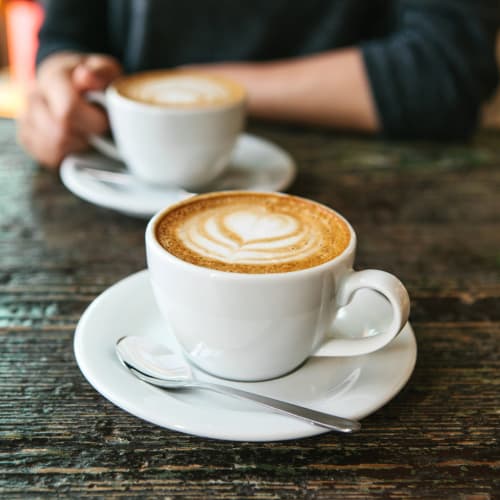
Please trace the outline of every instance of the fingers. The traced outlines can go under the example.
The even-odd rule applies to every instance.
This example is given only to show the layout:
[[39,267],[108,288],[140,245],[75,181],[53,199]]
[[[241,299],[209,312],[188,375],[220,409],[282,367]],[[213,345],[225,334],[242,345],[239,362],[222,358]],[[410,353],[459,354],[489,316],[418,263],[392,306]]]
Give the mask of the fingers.
[[[74,69],[71,76],[73,87],[80,95],[85,92],[91,90],[102,90],[121,73],[121,67],[114,58],[108,56],[96,55],[91,55],[84,58]],[[74,109],[73,120],[81,132],[89,134],[102,134],[108,129],[109,125],[106,114],[99,107],[89,103],[82,99],[77,104]]]
[[84,95],[85,91],[103,89],[122,71],[117,61],[108,56],[61,53],[50,57],[42,63],[38,73],[36,88],[29,96],[26,110],[19,120],[18,127],[18,140],[38,161],[47,166],[56,167],[67,154],[85,149],[88,143],[87,137],[92,134],[101,134],[108,129],[108,121],[104,110],[87,102]]
[[87,102],[83,94],[83,90],[76,87],[72,77],[74,68],[62,66],[48,73],[44,73],[40,76],[39,83],[39,89],[45,100],[52,116],[59,122],[63,128],[73,128],[84,134],[96,134],[103,133],[108,128],[108,122],[105,114],[103,110]]
[[42,66],[39,72],[38,82],[38,90],[44,97],[53,117],[62,122],[70,123],[74,110],[79,102],[82,98],[74,86],[71,80],[71,74],[81,58],[72,58],[68,60],[63,60],[58,64],[50,64],[50,60],[47,66]]
[[72,56],[56,65],[50,65],[40,72],[39,87],[46,100],[52,115],[66,125],[76,127],[81,133],[92,134],[100,134],[107,130],[108,122],[105,114],[102,109],[86,101],[84,95],[85,91],[103,89],[115,78],[121,73],[121,67],[115,59],[109,56],[99,55],[81,55],[76,58]]
[[52,115],[48,105],[40,92],[34,91],[28,98],[27,110],[20,118],[18,122],[18,140],[29,153],[43,165],[53,168],[57,167],[66,155],[86,149],[87,145],[86,137],[73,130]]
[[73,83],[76,89],[81,92],[92,90],[101,90],[108,86],[115,78],[121,74],[121,67],[115,59],[109,56],[97,55],[88,55],[74,70],[72,76]]
[[93,104],[91,104],[82,99],[82,101],[78,102],[72,110],[69,119],[68,119],[70,127],[81,134],[87,136],[93,134],[103,134],[108,130],[109,124],[107,116],[104,110]]

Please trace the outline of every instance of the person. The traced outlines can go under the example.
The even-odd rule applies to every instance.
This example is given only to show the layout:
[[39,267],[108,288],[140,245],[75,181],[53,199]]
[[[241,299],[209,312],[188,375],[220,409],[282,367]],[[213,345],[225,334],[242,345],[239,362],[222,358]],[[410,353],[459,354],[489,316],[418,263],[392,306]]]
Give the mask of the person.
[[257,0],[245,2],[226,0],[183,1],[163,0],[44,0],[45,19],[39,35],[37,78],[18,126],[19,141],[32,156],[45,166],[56,167],[67,154],[88,148],[87,135],[102,133],[108,128],[107,118],[101,109],[87,102],[84,97],[85,91],[105,88],[119,73],[190,65],[208,72],[223,74],[241,82],[248,90],[248,113],[254,117],[330,127],[380,135],[390,139],[464,139],[472,134],[477,124],[481,104],[495,89],[498,79],[494,50],[499,8],[497,0]]

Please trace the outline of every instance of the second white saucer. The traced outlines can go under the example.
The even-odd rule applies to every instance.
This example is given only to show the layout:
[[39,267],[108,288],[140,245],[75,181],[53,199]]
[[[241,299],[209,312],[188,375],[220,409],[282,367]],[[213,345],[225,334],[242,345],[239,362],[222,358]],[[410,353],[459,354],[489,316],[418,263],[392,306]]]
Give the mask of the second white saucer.
[[[117,162],[99,153],[91,152],[87,153],[71,155],[65,158],[61,166],[60,175],[65,186],[77,196],[91,203],[136,217],[149,218],[159,210],[190,195],[181,189],[154,188],[140,183],[125,185],[104,181],[91,174],[82,167],[90,166],[103,169],[116,169]],[[232,155],[228,169],[203,191],[217,191],[234,189],[260,191],[281,191],[286,189],[295,178],[296,168],[294,160],[287,152],[275,144],[264,139],[248,134],[242,134],[239,138]]]

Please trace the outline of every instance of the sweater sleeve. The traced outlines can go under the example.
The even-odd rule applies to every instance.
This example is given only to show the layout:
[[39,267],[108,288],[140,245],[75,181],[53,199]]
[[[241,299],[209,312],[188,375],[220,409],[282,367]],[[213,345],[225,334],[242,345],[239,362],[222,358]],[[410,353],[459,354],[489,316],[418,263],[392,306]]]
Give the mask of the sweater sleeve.
[[37,54],[37,64],[50,55],[56,52],[63,51],[93,52],[108,53],[107,14],[107,0],[42,0],[41,3],[44,9],[45,16],[39,34],[39,46]]
[[492,93],[498,82],[498,72],[495,59],[495,37],[498,26],[498,1],[472,0],[402,0],[397,2],[392,32],[385,38],[366,42],[361,47],[372,90],[385,137],[396,138],[462,139],[470,136],[477,124],[481,103]]

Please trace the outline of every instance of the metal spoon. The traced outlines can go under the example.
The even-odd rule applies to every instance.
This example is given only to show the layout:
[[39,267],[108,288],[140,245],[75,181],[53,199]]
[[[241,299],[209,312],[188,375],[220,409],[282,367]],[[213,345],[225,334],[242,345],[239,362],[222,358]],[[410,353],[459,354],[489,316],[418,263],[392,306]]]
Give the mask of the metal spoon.
[[81,171],[84,171],[85,173],[102,182],[115,184],[120,186],[129,187],[135,187],[137,184],[137,180],[133,178],[130,174],[123,171],[108,170],[101,168],[97,168],[93,166],[85,164],[82,162],[77,164],[76,163],[76,168]]
[[185,190],[179,187],[166,188],[165,186],[157,186],[150,184],[143,184],[128,172],[122,169],[111,169],[95,166],[94,162],[80,159],[75,164],[75,168],[82,172],[84,172],[96,180],[109,184],[119,188],[137,188],[142,186],[150,190],[155,190],[161,193],[161,192],[166,190],[175,191],[180,200],[194,195],[195,193]]
[[247,399],[285,414],[294,416],[313,424],[333,430],[347,433],[359,430],[361,426],[359,422],[317,411],[297,405],[256,394],[225,385],[198,381],[194,379],[189,365],[182,357],[172,352],[165,346],[154,342],[144,337],[132,336],[127,336],[119,339],[116,344],[116,353],[122,364],[134,375],[141,380],[155,386],[170,390],[181,389],[205,389],[243,399]]

